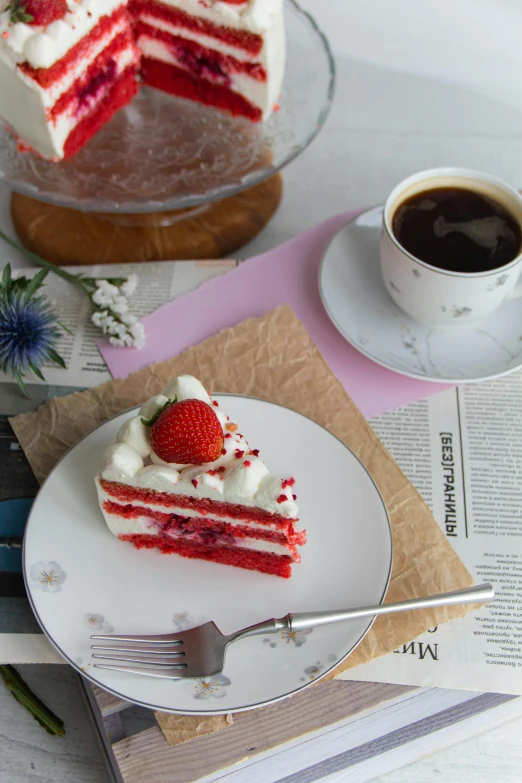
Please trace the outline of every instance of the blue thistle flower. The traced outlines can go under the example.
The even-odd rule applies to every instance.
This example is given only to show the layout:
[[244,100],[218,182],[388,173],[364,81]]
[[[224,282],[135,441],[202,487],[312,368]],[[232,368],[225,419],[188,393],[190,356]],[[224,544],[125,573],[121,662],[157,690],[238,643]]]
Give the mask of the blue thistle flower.
[[12,280],[10,265],[6,265],[0,285],[0,369],[5,373],[10,372],[25,395],[29,396],[23,377],[30,371],[34,372],[40,379],[45,380],[40,368],[47,361],[53,361],[65,369],[65,363],[56,351],[54,347],[60,336],[60,328],[55,315],[44,296],[35,294],[47,274],[47,270],[42,270],[31,280],[24,277]]

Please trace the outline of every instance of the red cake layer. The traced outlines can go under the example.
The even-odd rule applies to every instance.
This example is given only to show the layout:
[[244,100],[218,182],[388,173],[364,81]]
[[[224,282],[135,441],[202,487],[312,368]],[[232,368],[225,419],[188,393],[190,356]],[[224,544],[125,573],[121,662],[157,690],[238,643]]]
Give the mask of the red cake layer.
[[188,517],[156,511],[149,508],[130,505],[121,505],[112,501],[106,500],[103,504],[104,512],[129,520],[145,517],[158,522],[162,529],[176,531],[183,533],[190,532],[194,529],[205,531],[214,532],[218,535],[229,535],[236,539],[241,540],[248,538],[274,543],[294,549],[297,546],[305,544],[305,535],[299,531],[295,531],[291,536],[266,528],[257,528],[231,524],[217,519],[197,517]]
[[286,518],[259,508],[213,500],[208,498],[199,498],[156,491],[100,479],[100,486],[108,495],[123,502],[140,501],[148,505],[164,506],[168,508],[192,509],[202,516],[212,515],[217,517],[224,516],[243,521],[275,525],[287,533],[291,533],[294,525],[299,520]]
[[159,548],[162,553],[167,554],[175,553],[184,557],[199,559],[261,572],[286,578],[290,578],[292,561],[290,557],[231,547],[212,547],[180,539],[173,540],[167,536],[138,535],[121,535],[120,540],[132,542],[138,548]]
[[[81,111],[91,96],[96,94],[105,83],[111,83],[116,80],[117,60],[118,56],[130,48],[134,49],[134,42],[130,31],[124,31],[114,38],[111,43],[107,46],[65,93],[56,102],[48,114],[48,119],[55,119],[60,115],[69,111]],[[136,63],[139,59],[139,55],[136,49]]]
[[135,96],[138,90],[137,73],[137,65],[128,68],[124,71],[102,101],[97,104],[94,110],[83,119],[70,133],[64,146],[64,158],[71,157],[85,145],[89,139],[97,133],[112,117],[118,110],[129,103]]
[[138,42],[143,37],[161,42],[166,45],[179,62],[187,68],[195,77],[218,81],[226,86],[230,86],[229,74],[243,74],[257,81],[266,82],[268,76],[263,66],[259,63],[241,60],[205,47],[198,43],[169,33],[139,21],[135,28]]
[[234,116],[244,116],[254,122],[260,121],[262,117],[262,112],[242,96],[225,86],[211,83],[205,80],[194,77],[186,71],[173,65],[146,57],[142,59],[141,70],[143,81],[150,86],[176,96],[192,100],[230,112]]
[[129,8],[132,13],[138,20],[143,13],[186,30],[213,37],[221,41],[250,53],[255,56],[261,52],[263,44],[262,36],[246,31],[242,31],[232,28],[218,25],[208,20],[193,16],[179,9],[173,8],[157,0],[131,0]]
[[111,15],[101,17],[97,25],[73,47],[68,51],[66,55],[48,69],[34,68],[27,63],[23,63],[18,66],[24,74],[38,83],[41,87],[46,88],[61,80],[70,69],[75,67],[76,62],[87,56],[93,47],[109,35],[114,28],[124,19],[130,23],[130,17],[125,7],[123,6]]

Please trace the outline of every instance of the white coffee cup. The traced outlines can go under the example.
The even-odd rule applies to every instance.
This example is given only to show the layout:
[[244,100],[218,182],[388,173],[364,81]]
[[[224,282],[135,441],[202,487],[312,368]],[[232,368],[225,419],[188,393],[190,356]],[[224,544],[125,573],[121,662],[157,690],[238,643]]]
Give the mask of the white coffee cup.
[[410,176],[395,187],[388,197],[384,209],[380,256],[382,273],[385,285],[391,297],[400,308],[414,319],[431,327],[455,327],[469,325],[491,314],[509,297],[522,296],[522,283],[518,283],[522,270],[522,246],[517,257],[505,265],[490,271],[473,273],[455,272],[435,267],[416,258],[400,245],[392,230],[393,217],[397,208],[407,199],[417,194],[431,189],[447,187],[463,187],[488,196],[503,205],[518,222],[522,230],[522,195],[516,190],[497,178],[478,171],[457,167],[426,170]]

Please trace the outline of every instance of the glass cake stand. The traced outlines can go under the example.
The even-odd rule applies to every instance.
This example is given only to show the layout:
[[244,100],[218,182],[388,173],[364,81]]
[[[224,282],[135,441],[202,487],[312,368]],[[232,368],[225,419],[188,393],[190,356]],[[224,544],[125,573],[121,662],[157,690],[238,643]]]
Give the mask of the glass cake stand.
[[56,263],[83,264],[187,258],[216,258],[230,253],[253,238],[266,224],[278,207],[283,189],[279,171],[305,150],[322,128],[332,104],[335,80],[335,67],[329,44],[312,17],[293,0],[285,0],[288,55],[280,107],[265,124],[258,124],[144,87],[134,101],[120,112],[73,158],[56,164],[17,149],[17,142],[0,121],[0,178],[13,190],[11,210],[15,228],[25,246]]

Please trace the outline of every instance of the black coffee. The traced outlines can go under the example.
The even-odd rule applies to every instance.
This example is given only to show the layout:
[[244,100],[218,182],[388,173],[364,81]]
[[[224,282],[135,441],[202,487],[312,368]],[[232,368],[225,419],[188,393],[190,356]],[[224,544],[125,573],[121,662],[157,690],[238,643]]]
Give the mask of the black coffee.
[[510,263],[521,251],[522,234],[520,224],[499,202],[481,193],[459,187],[446,187],[424,191],[405,200],[397,209],[393,217],[392,228],[395,237],[408,252],[417,258],[438,268],[457,272],[477,273],[496,269]]

